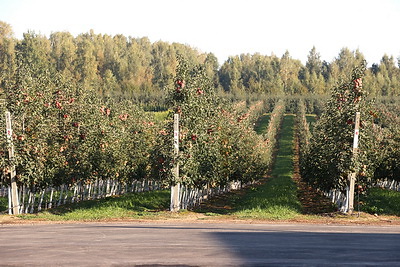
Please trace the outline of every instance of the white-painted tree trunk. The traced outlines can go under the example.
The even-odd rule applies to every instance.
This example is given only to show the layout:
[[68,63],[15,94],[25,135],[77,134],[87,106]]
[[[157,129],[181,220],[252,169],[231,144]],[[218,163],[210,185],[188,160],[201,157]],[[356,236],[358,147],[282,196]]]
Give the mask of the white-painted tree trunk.
[[36,196],[35,192],[31,192],[30,208],[30,213],[33,213],[34,211],[34,205],[36,197]]
[[43,189],[40,195],[40,197],[37,210],[40,211],[42,210],[42,205],[45,193],[45,189]]
[[12,213],[12,201],[11,192],[11,188],[9,185],[8,190],[8,207],[9,207],[8,211],[11,216]]
[[47,208],[51,209],[53,205],[52,206],[53,201],[54,189],[54,187],[51,187],[51,190],[49,203],[47,207]]

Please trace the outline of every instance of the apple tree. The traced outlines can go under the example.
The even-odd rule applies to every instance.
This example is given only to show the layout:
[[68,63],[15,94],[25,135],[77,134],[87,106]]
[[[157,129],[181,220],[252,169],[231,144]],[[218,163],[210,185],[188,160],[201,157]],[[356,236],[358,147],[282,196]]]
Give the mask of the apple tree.
[[[301,160],[301,173],[304,179],[312,185],[324,191],[328,191],[332,189],[344,190],[348,184],[348,175],[352,172],[357,172],[357,185],[371,185],[374,169],[374,160],[376,156],[373,149],[374,144],[372,132],[373,130],[373,118],[371,114],[372,107],[366,97],[366,90],[363,88],[362,81],[366,67],[366,62],[353,70],[352,75],[346,80],[342,80],[332,91],[331,96],[326,103],[324,112],[314,127],[313,134]],[[355,117],[356,112],[361,112],[360,133],[360,141],[357,156],[353,158],[353,141]]]

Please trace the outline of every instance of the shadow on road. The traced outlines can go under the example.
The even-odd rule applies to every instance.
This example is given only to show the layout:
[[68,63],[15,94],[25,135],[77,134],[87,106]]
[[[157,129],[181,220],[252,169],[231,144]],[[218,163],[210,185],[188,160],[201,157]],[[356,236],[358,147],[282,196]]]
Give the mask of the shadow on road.
[[352,264],[357,265],[371,265],[400,266],[400,234],[375,234],[353,233],[326,233],[304,232],[216,232],[210,234],[221,242],[247,265],[271,264],[294,265],[304,265],[311,266]]
[[[192,225],[115,225],[110,226],[104,225],[98,227],[123,228],[127,229],[149,231],[172,231],[176,235],[181,234],[190,240],[194,233],[201,233],[211,243],[217,243],[246,266],[277,264],[287,266],[296,265],[318,266],[325,265],[369,265],[400,266],[400,233],[384,233],[382,228],[376,233],[363,233],[363,230],[353,227],[348,228],[343,226],[325,227],[327,231],[313,230],[313,226],[307,231],[301,231],[283,226],[277,228],[271,227],[236,226],[232,224],[228,229],[223,226],[194,224]],[[194,240],[192,249],[197,248]],[[355,233],[350,231],[360,231]],[[301,225],[298,229],[302,229]]]

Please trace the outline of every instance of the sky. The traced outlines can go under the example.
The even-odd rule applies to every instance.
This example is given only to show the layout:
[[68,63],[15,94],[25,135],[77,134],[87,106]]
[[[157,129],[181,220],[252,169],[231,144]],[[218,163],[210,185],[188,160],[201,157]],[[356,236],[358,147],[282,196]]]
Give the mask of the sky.
[[75,35],[86,33],[93,29],[96,34],[122,35],[134,37],[147,37],[153,42],[159,41],[184,43],[203,52],[211,52],[216,55],[221,65],[229,57],[244,53],[282,56],[287,50],[292,58],[301,60],[305,64],[308,54],[314,45],[322,60],[330,62],[337,56],[342,48],[346,47],[353,51],[357,49],[363,53],[369,65],[379,63],[384,53],[397,59],[400,55],[400,34],[399,30],[400,0],[226,0],[56,0],[0,0],[0,20],[11,25],[17,38],[21,39],[24,33],[31,31],[49,37],[52,32],[67,31]]

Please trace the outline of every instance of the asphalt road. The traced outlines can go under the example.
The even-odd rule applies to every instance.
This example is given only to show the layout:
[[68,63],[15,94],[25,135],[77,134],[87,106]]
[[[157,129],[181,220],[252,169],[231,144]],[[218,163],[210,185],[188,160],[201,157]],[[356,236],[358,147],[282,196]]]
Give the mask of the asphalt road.
[[187,223],[89,223],[81,224],[0,225],[0,266],[322,266],[400,266],[400,226],[359,226],[296,224],[231,224]]

